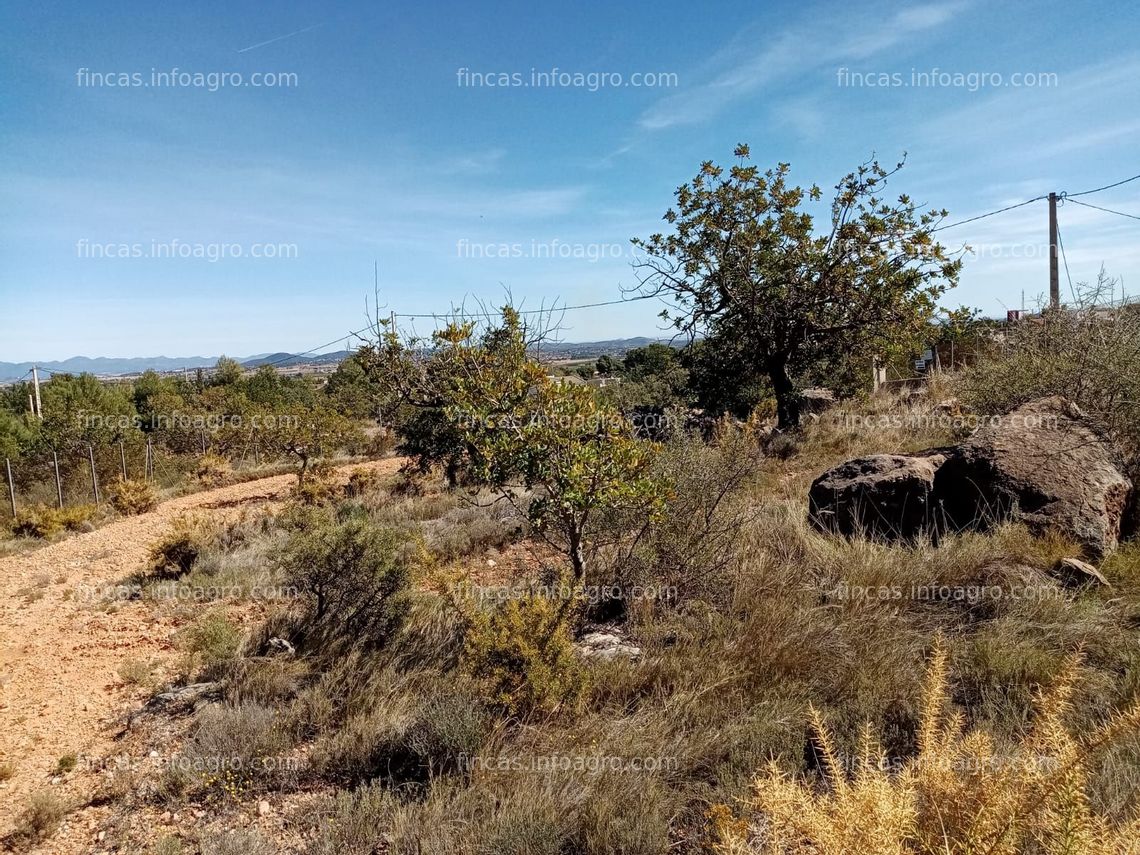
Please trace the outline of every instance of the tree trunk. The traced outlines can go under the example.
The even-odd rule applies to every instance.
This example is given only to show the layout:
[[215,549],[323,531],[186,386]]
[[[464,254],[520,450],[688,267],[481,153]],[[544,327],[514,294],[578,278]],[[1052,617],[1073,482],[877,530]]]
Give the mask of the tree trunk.
[[570,555],[575,582],[578,585],[584,584],[586,571],[586,564],[583,547],[581,530],[576,526],[572,526],[570,534]]
[[586,565],[582,541],[582,530],[575,520],[568,525],[569,552],[574,576],[573,587],[568,596],[562,597],[555,619],[551,624],[543,645],[544,649],[553,652],[550,643],[555,635],[564,627],[571,612],[576,603],[574,596],[585,581]]
[[777,405],[778,431],[793,431],[798,429],[800,417],[801,405],[800,395],[788,374],[787,369],[786,359],[778,357],[768,361],[768,372],[776,399]]
[[453,457],[449,459],[445,468],[445,475],[448,488],[452,490],[458,488],[460,477],[461,461]]

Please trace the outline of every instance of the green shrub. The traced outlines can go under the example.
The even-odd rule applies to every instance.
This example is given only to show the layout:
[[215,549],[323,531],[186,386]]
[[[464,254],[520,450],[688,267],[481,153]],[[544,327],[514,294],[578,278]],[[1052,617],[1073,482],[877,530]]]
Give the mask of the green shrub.
[[144,513],[154,509],[157,504],[157,497],[151,486],[147,482],[119,478],[113,486],[110,501],[115,510],[124,515],[134,515]]
[[69,810],[67,803],[55,793],[50,791],[39,791],[29,796],[24,811],[18,816],[13,830],[6,840],[15,851],[20,851],[44,840],[50,837],[57,829]]
[[203,455],[199,458],[195,466],[195,476],[203,486],[210,487],[219,485],[225,481],[232,472],[232,466],[226,458],[211,452]]
[[305,600],[306,611],[301,632],[304,643],[316,648],[379,647],[389,640],[404,622],[409,604],[410,577],[405,535],[395,530],[378,526],[358,516],[343,521],[314,516],[311,526],[294,534],[284,550],[284,566],[287,584],[297,589]]
[[278,855],[278,847],[256,830],[237,829],[205,833],[201,841],[201,855]]
[[268,658],[242,658],[236,662],[227,687],[227,697],[235,704],[258,704],[268,706],[278,705],[295,696],[308,670],[304,662],[285,656],[275,656]]
[[207,612],[183,631],[182,638],[183,648],[187,656],[187,671],[191,673],[199,668],[206,677],[217,676],[225,672],[233,663],[241,646],[242,636],[241,630],[227,619],[222,612]]
[[508,599],[490,612],[479,611],[472,614],[464,655],[466,667],[476,677],[486,682],[491,700],[513,714],[523,715],[574,706],[582,697],[587,687],[586,672],[576,657],[570,635],[569,622],[574,610],[565,602],[537,595]]
[[176,836],[165,836],[158,840],[153,847],[151,851],[151,855],[185,855],[186,851],[181,841]]
[[12,524],[12,532],[17,535],[45,539],[52,537],[63,531],[77,531],[88,530],[91,522],[98,514],[98,508],[92,504],[67,506],[61,509],[39,505],[21,513]]
[[117,672],[124,683],[128,685],[139,686],[147,684],[156,667],[153,661],[134,658],[128,658],[119,665]]
[[167,533],[151,546],[148,555],[147,572],[151,577],[159,579],[176,579],[190,572],[202,552],[214,537],[214,532],[204,520],[190,517],[178,517]]
[[477,755],[487,740],[492,720],[475,686],[455,676],[419,675],[410,678],[389,669],[374,674],[372,679],[355,690],[346,707],[348,714],[342,725],[336,724],[316,743],[310,757],[319,775],[335,780],[360,783],[379,779],[393,786],[422,787],[442,775],[463,771],[463,759]]
[[[665,445],[656,465],[661,482],[668,484],[667,498],[657,519],[648,525],[636,519],[617,519],[612,525],[617,532],[643,528],[628,548],[620,549],[598,584],[628,588],[642,585],[658,603],[676,607],[695,599],[723,603],[731,596],[730,571],[739,548],[740,534],[753,515],[745,490],[759,463],[759,453],[755,444],[741,431],[727,430],[711,444],[681,433]],[[610,605],[624,608],[626,603],[620,600]],[[612,617],[603,613],[599,619]]]
[[460,681],[449,679],[445,683],[437,683],[419,706],[407,731],[406,742],[409,752],[423,766],[436,774],[457,771],[465,758],[477,755],[487,740],[490,728],[490,716],[472,687]]
[[393,815],[399,809],[393,793],[382,785],[373,784],[352,791],[336,793],[329,816],[321,825],[308,851],[309,855],[372,855],[379,850],[386,833],[385,829],[391,828]]
[[307,467],[303,475],[298,477],[298,482],[293,489],[292,496],[296,501],[304,505],[322,505],[331,502],[337,495],[338,491],[335,467],[325,460],[318,460]]
[[344,493],[347,498],[361,498],[379,491],[382,483],[382,476],[376,469],[359,469],[352,472],[344,489]]
[[959,393],[965,402],[979,412],[989,414],[1005,412],[1031,400],[1052,395],[1062,395],[1099,419],[1134,456],[1140,455],[1140,358],[1140,304],[1121,308],[1109,313],[1102,306],[1118,285],[1101,270],[1096,285],[1079,284],[1074,305],[1058,312],[1048,311],[1039,319],[1031,319],[1012,324],[1005,331],[1001,348],[985,355],[961,377]]

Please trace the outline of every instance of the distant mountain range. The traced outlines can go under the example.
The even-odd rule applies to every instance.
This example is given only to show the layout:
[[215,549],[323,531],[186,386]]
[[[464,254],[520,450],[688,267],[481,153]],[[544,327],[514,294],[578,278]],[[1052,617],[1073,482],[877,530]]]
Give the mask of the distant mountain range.
[[[89,373],[102,376],[113,376],[135,374],[148,370],[164,372],[213,367],[219,357],[168,357],[164,356],[119,358],[77,356],[62,361],[24,362],[0,362],[0,382],[9,382],[22,379],[35,364],[44,372],[43,381],[52,373]],[[542,355],[549,358],[584,359],[606,354],[619,355],[629,350],[662,340],[645,337],[578,343],[549,343],[542,346]],[[352,353],[344,350],[325,354],[313,355],[279,352],[236,358],[244,367],[253,368],[268,364],[284,366],[302,364],[336,364]]]

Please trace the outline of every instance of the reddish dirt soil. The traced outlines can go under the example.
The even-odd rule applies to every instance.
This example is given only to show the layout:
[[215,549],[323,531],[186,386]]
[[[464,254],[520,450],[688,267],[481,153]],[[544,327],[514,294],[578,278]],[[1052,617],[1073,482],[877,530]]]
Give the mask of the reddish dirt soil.
[[[296,479],[291,475],[280,475],[171,499],[144,515],[122,518],[96,530],[19,555],[0,559],[0,777],[8,777],[0,783],[0,837],[11,830],[30,793],[50,789],[75,806],[89,799],[97,776],[82,769],[84,759],[107,757],[115,752],[114,738],[128,712],[141,706],[143,695],[120,678],[119,667],[127,660],[152,661],[161,673],[179,656],[172,636],[179,625],[173,616],[158,612],[137,600],[123,600],[107,609],[104,594],[143,566],[149,546],[182,514],[222,517],[282,499]],[[90,851],[98,848],[98,840],[82,840],[84,826],[93,825],[76,814],[42,851]],[[358,469],[373,469],[385,474],[395,472],[403,460],[392,459],[340,467],[342,479]],[[60,776],[56,770],[61,756],[74,755],[81,761],[74,773]],[[88,808],[83,813],[98,813],[99,808]]]

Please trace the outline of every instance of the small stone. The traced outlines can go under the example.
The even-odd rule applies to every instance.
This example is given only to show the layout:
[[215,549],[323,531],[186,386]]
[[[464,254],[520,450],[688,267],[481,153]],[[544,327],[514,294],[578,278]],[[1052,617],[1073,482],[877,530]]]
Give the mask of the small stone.
[[160,753],[156,750],[153,749],[149,752],[148,757],[152,758],[156,758],[160,757]]
[[1110,587],[1110,583],[1097,568],[1086,562],[1073,558],[1066,558],[1058,561],[1051,574],[1066,588],[1076,588],[1098,586]]
[[271,811],[271,806],[269,802],[265,800],[259,800],[257,807],[258,815],[264,817],[269,815]]
[[619,657],[634,660],[640,657],[641,649],[629,643],[622,637],[614,633],[592,632],[583,637],[574,645],[580,656],[587,659],[599,659],[605,661],[609,661]]
[[291,656],[295,654],[295,647],[288,640],[278,637],[271,637],[266,644],[271,654],[282,654]]

